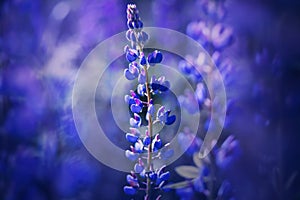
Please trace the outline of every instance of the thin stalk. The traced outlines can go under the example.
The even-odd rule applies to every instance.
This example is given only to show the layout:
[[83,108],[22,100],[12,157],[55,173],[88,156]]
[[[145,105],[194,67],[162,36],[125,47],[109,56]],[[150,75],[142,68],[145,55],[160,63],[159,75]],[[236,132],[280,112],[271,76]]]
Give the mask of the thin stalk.
[[[148,126],[148,131],[150,139],[150,143],[148,147],[147,164],[146,172],[147,171],[148,173],[151,169],[152,161],[152,145],[153,127],[153,120],[151,115],[149,115]],[[147,103],[147,107],[151,106],[150,105],[151,98],[151,94],[149,86],[149,77],[148,72],[147,65],[144,65],[143,67],[145,71],[146,80],[145,87],[146,85]],[[152,198],[150,198],[151,185],[151,181],[149,177],[147,177],[146,195],[146,199],[148,200]],[[139,53],[143,53],[143,45],[142,45],[138,43],[137,46],[137,50],[141,52]],[[135,31],[134,35],[135,33],[136,40],[137,38],[137,34]]]
[[[152,136],[153,122],[152,117],[153,116],[149,115],[148,126],[148,131],[150,139],[150,143],[148,149],[147,166],[147,171],[148,173],[151,169],[152,153]],[[150,105],[151,97],[151,95],[149,87],[149,78],[148,73],[147,66],[144,66],[145,73],[146,77],[146,84],[145,82],[146,88],[147,98],[148,106]],[[149,177],[147,179],[147,188],[146,193],[147,199],[150,199],[151,181]]]

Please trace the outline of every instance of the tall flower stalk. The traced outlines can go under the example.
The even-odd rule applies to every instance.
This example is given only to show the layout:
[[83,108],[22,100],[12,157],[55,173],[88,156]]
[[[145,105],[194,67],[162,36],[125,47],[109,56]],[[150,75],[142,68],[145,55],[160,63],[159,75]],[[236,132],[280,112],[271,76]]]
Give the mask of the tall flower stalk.
[[[143,30],[143,24],[140,18],[135,4],[129,4],[127,7],[127,25],[129,29],[126,33],[127,38],[131,44],[125,47],[125,52],[129,65],[124,71],[124,76],[129,80],[138,80],[138,84],[136,90],[131,90],[129,95],[125,95],[125,101],[128,105],[132,114],[130,121],[130,133],[126,133],[126,139],[131,143],[130,150],[126,150],[125,154],[127,158],[135,162],[134,170],[127,177],[127,181],[129,185],[124,187],[124,192],[130,195],[134,195],[139,191],[145,191],[145,199],[152,199],[152,191],[161,189],[170,176],[169,172],[165,171],[165,166],[155,170],[153,163],[153,159],[163,159],[172,156],[172,150],[168,148],[168,143],[164,144],[160,137],[159,133],[154,134],[153,129],[154,124],[159,123],[166,125],[170,125],[174,123],[176,119],[176,115],[170,115],[170,111],[162,106],[155,111],[153,97],[157,94],[168,91],[170,84],[166,81],[164,76],[157,78],[154,74],[150,79],[150,74],[149,69],[162,61],[163,57],[162,53],[156,49],[146,57],[144,53],[144,45],[148,39],[148,35]],[[146,124],[146,129],[145,134],[141,133],[140,128]],[[160,194],[157,198],[159,200]]]

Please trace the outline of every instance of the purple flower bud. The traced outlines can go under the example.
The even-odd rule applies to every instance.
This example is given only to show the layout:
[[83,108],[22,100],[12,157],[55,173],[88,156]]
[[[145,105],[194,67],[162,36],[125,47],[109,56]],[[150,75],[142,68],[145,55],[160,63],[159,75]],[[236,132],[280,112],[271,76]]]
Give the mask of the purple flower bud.
[[130,73],[129,69],[125,69],[124,71],[124,75],[128,80],[132,80],[136,78],[132,73]]
[[144,169],[144,168],[141,164],[137,163],[136,163],[134,167],[135,174],[136,173],[141,173]]
[[144,96],[146,91],[145,85],[143,84],[139,84],[137,87],[137,92],[140,96]]
[[132,104],[130,107],[131,111],[134,113],[140,113],[142,110],[142,106],[137,104]]
[[131,186],[125,186],[123,189],[126,194],[131,195],[135,195],[137,191],[136,189]]
[[136,97],[137,97],[136,93],[132,90],[130,90],[130,95],[135,98]]
[[165,123],[166,125],[170,125],[174,123],[176,120],[176,116],[175,115],[169,116],[170,111],[168,111],[167,114],[168,115],[166,120]]
[[124,70],[124,74],[125,76],[128,80],[132,80],[138,77],[139,73],[139,68],[138,70],[137,63],[135,62],[133,62],[129,64],[129,68]]
[[136,20],[138,21],[135,21],[134,20],[133,25],[135,29],[139,29],[143,28],[143,22],[140,20]]
[[202,105],[206,99],[206,89],[203,83],[198,83],[197,86],[195,93],[195,97],[198,101],[200,105]]
[[163,122],[166,120],[166,116],[164,115],[165,111],[165,107],[163,106],[162,106],[158,109],[157,114],[158,121],[159,119],[162,123]]
[[212,30],[211,37],[212,43],[214,44],[215,48],[220,49],[230,45],[233,41],[233,30],[230,28],[224,26],[223,24],[219,23],[215,25]]
[[144,69],[142,68],[141,67],[140,73],[138,77],[138,81],[140,84],[144,84],[146,81],[146,73]]
[[127,21],[127,27],[130,29],[134,29],[133,22],[134,21],[129,20],[131,21]]
[[165,125],[170,125],[174,123],[176,121],[176,117],[175,115],[169,116],[171,111],[170,110],[166,111],[165,112],[165,108],[166,107],[162,106],[158,109],[157,115],[157,119],[162,123],[167,124]]
[[134,128],[129,128],[132,135],[133,134],[137,136],[140,136],[140,131],[138,129]]
[[149,145],[151,140],[149,136],[146,136],[143,141],[144,145],[147,146]]
[[140,127],[141,123],[141,118],[138,114],[134,113],[134,118],[130,118],[130,125],[135,128],[136,128]]
[[130,133],[127,133],[126,136],[127,141],[132,142],[130,143],[134,143],[137,142],[138,138],[139,137],[135,135]]
[[193,38],[193,39],[198,40],[200,32],[201,32],[200,25],[199,27],[197,22],[192,22],[188,24],[186,32],[187,34],[188,35]]
[[150,116],[153,117],[155,110],[154,106],[152,105],[154,104],[150,104],[148,107],[147,113],[146,116],[146,120],[149,121],[149,118]]
[[149,54],[148,57],[148,63],[152,66],[156,64],[161,62],[163,58],[162,53],[160,51],[156,50],[155,51]]
[[143,142],[140,140],[138,140],[135,144],[134,148],[137,153],[142,153],[144,148]]
[[189,64],[189,63],[184,60],[181,60],[179,63],[178,68],[179,66],[180,71],[187,75],[191,74],[193,67],[193,66]]
[[129,96],[130,95],[125,95],[124,99],[126,103],[130,105],[135,103],[134,98]]
[[[127,40],[131,41],[135,41],[134,31],[130,29],[126,31],[126,36]],[[127,52],[126,50],[125,52]]]
[[128,51],[126,53],[126,59],[130,62],[131,62],[135,61],[138,57],[138,55],[136,54],[138,54],[136,50],[132,49],[128,49]]
[[157,178],[157,174],[154,172],[150,172],[149,175],[148,175],[151,181],[155,181]]
[[159,138],[159,140],[155,141],[153,147],[153,151],[155,151],[159,150],[162,146],[162,142]]
[[129,150],[126,150],[125,153],[125,155],[129,160],[134,161],[138,158],[139,155],[138,154],[133,152]]
[[137,178],[132,176],[128,174],[126,178],[128,183],[129,184],[133,187],[139,187],[139,184]]
[[140,99],[136,98],[134,98],[135,103],[130,106],[131,111],[134,113],[138,113],[142,112],[143,105]]
[[159,134],[155,134],[157,135],[155,136],[152,143],[153,145],[152,144],[153,151],[155,151],[159,150],[162,146],[162,142],[159,136]]
[[143,54],[140,61],[140,64],[144,66],[145,64],[146,66],[146,59],[144,55],[145,54]]
[[162,76],[157,79],[156,78],[155,76],[152,76],[150,81],[150,85],[152,89],[155,92],[153,93],[163,92],[167,91],[170,86],[170,85],[169,81],[166,81],[164,76]]
[[148,111],[147,111],[152,117],[154,115],[155,109],[153,105],[154,104],[150,104],[148,108]]
[[219,51],[215,51],[212,55],[212,59],[216,65],[217,66],[219,66],[221,62],[221,53]]

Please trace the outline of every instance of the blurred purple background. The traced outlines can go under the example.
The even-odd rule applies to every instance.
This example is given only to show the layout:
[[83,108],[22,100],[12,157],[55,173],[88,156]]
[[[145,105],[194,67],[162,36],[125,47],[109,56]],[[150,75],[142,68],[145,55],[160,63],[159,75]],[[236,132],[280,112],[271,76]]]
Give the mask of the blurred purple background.
[[[0,4],[0,169],[0,199],[9,200],[20,199],[24,200],[65,199],[131,199],[123,193],[122,187],[126,184],[125,173],[119,172],[102,165],[87,152],[78,137],[72,117],[71,102],[72,89],[78,68],[86,56],[98,43],[115,34],[126,30],[126,4],[133,1],[75,0],[57,1],[3,0]],[[233,81],[227,89],[235,101],[228,114],[230,122],[226,131],[239,139],[244,154],[238,164],[224,174],[231,182],[236,191],[236,200],[256,199],[260,200],[273,199],[288,200],[300,199],[300,152],[299,148],[300,136],[300,50],[300,18],[298,12],[300,8],[300,2],[293,0],[264,0],[247,1],[227,0],[225,4],[227,10],[225,22],[233,28],[235,35],[235,43],[223,53],[233,61],[235,71],[230,75]],[[136,0],[144,25],[170,28],[185,33],[189,22],[200,20],[199,1],[193,0],[182,1],[176,0],[161,1],[157,0]],[[183,157],[171,165],[170,169],[179,164],[188,163],[190,159]],[[171,191],[165,195],[163,199],[179,199],[175,192]],[[123,71],[124,66],[119,66],[114,69]],[[174,175],[173,180],[179,179]]]

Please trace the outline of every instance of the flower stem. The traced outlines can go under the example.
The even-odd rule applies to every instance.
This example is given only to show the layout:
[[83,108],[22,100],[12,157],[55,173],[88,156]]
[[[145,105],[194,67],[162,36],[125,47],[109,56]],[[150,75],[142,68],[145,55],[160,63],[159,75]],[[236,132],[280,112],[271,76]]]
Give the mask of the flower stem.
[[[152,117],[153,116],[149,115],[148,126],[148,131],[150,139],[150,143],[148,149],[147,166],[147,171],[148,173],[151,169],[152,153],[152,140],[153,130],[152,132],[153,126],[153,122]],[[145,64],[144,68],[146,76],[146,84],[145,82],[146,88],[147,98],[148,106],[150,105],[151,97],[150,89],[149,88],[149,79],[147,66]],[[147,186],[146,195],[147,199],[150,199],[151,183],[151,181],[149,177],[147,177]]]
[[[152,162],[151,164],[152,158],[152,145],[153,127],[153,120],[151,115],[149,115],[148,126],[148,131],[150,139],[150,143],[148,147],[147,164],[146,172],[149,172],[151,169]],[[147,65],[144,65],[143,67],[145,71],[146,80],[145,87],[146,85],[147,103],[147,107],[150,106],[151,98],[151,94],[149,84],[149,78]],[[150,197],[151,185],[151,181],[149,177],[147,177],[146,196],[145,200],[146,199],[147,200],[151,199]],[[138,42],[137,45],[137,49],[141,54],[143,51],[143,45]],[[134,32],[136,40],[137,40],[138,37],[136,32]]]

